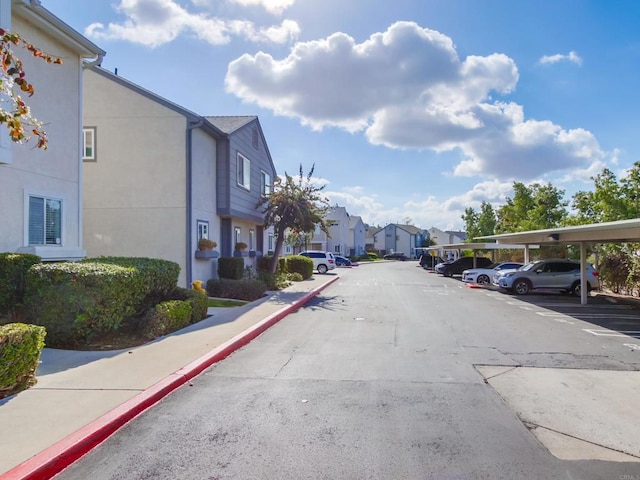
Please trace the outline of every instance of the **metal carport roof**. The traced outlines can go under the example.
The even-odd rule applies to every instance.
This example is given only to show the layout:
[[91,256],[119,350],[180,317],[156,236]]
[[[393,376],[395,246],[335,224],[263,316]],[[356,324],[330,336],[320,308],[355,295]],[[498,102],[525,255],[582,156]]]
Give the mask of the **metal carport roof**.
[[584,225],[502,234],[477,238],[481,240],[494,240],[499,244],[509,243],[532,244],[580,244],[581,278],[582,285],[581,294],[581,304],[587,304],[586,275],[586,245],[597,243],[611,243],[640,242],[640,218]]

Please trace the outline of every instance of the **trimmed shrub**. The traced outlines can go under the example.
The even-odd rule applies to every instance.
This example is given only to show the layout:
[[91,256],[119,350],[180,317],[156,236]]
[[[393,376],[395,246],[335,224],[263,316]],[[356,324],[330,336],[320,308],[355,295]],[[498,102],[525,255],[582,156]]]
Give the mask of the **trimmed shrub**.
[[35,373],[37,369],[46,333],[45,329],[39,326],[14,323],[0,327],[0,399],[28,388],[36,383]]
[[281,290],[286,287],[290,285],[290,283],[288,279],[288,275],[278,271],[274,274],[267,272],[258,272],[258,280],[262,282],[265,286],[268,291]]
[[192,308],[189,301],[175,300],[170,300],[158,304],[147,313],[143,318],[139,327],[147,334],[154,337],[162,336],[174,332],[187,326],[191,323],[192,315]]
[[220,279],[226,279],[239,280],[243,279],[244,275],[244,259],[241,257],[222,257],[218,259],[218,275]]
[[115,265],[131,269],[133,273],[141,278],[144,295],[144,299],[140,307],[142,312],[156,304],[159,300],[168,298],[175,288],[177,284],[180,271],[179,265],[175,262],[166,260],[141,257],[99,257],[95,258],[82,260],[81,263],[95,263]]
[[47,345],[55,347],[68,347],[85,341],[97,334],[117,330],[123,320],[135,314],[149,290],[146,279],[134,269],[115,265],[97,263],[61,262],[34,265],[27,274],[24,302],[25,306],[25,318],[28,323],[44,326],[47,331]]
[[207,281],[206,289],[209,296],[211,297],[226,298],[249,301],[253,301],[264,296],[266,289],[265,284],[258,280],[237,280],[220,278],[222,279],[211,279]]
[[38,255],[27,254],[0,253],[0,315],[8,313],[17,306],[23,303],[25,287],[25,281],[27,272],[32,265],[40,263],[41,259]]
[[299,255],[291,255],[286,257],[286,267],[288,273],[299,273],[304,279],[308,279],[313,275],[314,265],[313,260],[307,257]]
[[301,274],[297,272],[293,272],[288,274],[287,277],[290,281],[296,282],[303,281],[304,279]]
[[198,291],[179,287],[176,287],[172,296],[173,299],[187,301],[191,306],[192,310],[192,314],[190,323],[196,323],[202,320],[208,316],[208,299],[207,295]]
[[[271,264],[273,260],[273,256],[263,256],[258,258],[257,264],[257,268],[258,272],[270,272]],[[286,272],[286,257],[278,256],[278,264],[275,272]]]

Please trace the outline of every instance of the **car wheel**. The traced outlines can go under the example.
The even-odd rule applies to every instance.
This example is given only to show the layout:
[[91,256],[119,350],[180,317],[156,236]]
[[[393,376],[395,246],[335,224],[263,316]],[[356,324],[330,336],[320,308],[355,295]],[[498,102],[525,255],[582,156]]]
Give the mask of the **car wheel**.
[[443,276],[448,277],[452,277],[452,274],[450,270],[448,269],[447,269],[443,271]]
[[521,279],[522,280],[517,280],[513,285],[513,289],[516,294],[520,295],[524,295],[528,294],[531,289],[531,285],[530,284],[527,280]]
[[[574,283],[569,291],[569,293],[570,293],[576,296],[581,296],[581,286],[580,282],[574,282]],[[590,284],[587,282],[588,287],[587,291],[590,292],[591,288]]]
[[488,276],[486,275],[480,275],[477,279],[477,283],[483,285],[488,285],[490,282],[490,280]]
[[328,269],[326,265],[322,264],[317,267],[317,271],[321,274],[325,274],[326,273]]

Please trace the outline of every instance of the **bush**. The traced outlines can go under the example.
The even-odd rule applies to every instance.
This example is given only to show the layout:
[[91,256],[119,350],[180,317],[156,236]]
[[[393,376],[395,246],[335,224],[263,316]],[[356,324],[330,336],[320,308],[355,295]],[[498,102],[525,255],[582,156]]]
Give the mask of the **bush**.
[[189,301],[175,300],[170,300],[158,304],[145,315],[139,324],[139,328],[151,337],[157,337],[171,333],[187,326],[191,323],[192,315],[192,308]]
[[176,300],[182,300],[186,301],[191,305],[192,313],[190,323],[196,323],[202,320],[208,316],[208,298],[206,294],[194,290],[177,287],[171,297]]
[[241,257],[222,257],[218,259],[218,275],[220,279],[226,279],[239,280],[243,279],[244,275],[244,259]]
[[35,265],[28,271],[24,301],[25,307],[25,318],[28,323],[44,326],[47,332],[47,344],[51,346],[66,347],[83,342],[98,334],[116,330],[124,320],[139,311],[140,305],[149,289],[145,284],[145,279],[132,268],[106,264],[61,262]]
[[258,273],[258,280],[262,282],[265,286],[267,290],[275,291],[276,290],[281,290],[285,288],[291,284],[288,279],[288,275],[278,271],[274,274],[267,272],[263,271]]
[[32,265],[39,263],[42,260],[37,255],[25,254],[0,253],[0,316],[12,311],[15,307],[19,306],[23,303],[25,288],[25,281],[27,272]]
[[287,277],[290,281],[297,282],[302,281],[304,280],[303,276],[299,273],[298,272],[288,273]]
[[[263,272],[270,272],[271,264],[273,260],[273,256],[263,256],[258,258],[257,267],[258,273]],[[278,264],[275,272],[286,272],[286,257],[279,256],[278,259]]]
[[141,257],[100,257],[96,258],[82,260],[81,263],[94,263],[115,265],[131,269],[134,274],[140,277],[142,288],[143,300],[140,306],[141,311],[144,311],[156,304],[159,300],[168,298],[175,288],[177,284],[180,271],[180,267],[177,263],[166,260]]
[[28,388],[36,383],[35,375],[44,343],[46,332],[44,327],[14,323],[0,327],[0,399]]
[[313,275],[314,265],[313,260],[305,256],[299,255],[291,255],[286,257],[286,268],[288,273],[299,273],[303,279],[308,279]]
[[236,299],[238,300],[253,301],[264,296],[266,289],[265,284],[258,280],[238,280],[221,278],[220,280],[212,279],[208,280],[206,286],[207,294],[212,297]]

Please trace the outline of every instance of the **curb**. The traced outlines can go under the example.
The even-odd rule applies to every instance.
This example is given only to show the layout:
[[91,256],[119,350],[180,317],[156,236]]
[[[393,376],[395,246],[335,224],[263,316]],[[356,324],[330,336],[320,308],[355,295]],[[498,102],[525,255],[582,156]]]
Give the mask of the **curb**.
[[297,310],[340,277],[335,277],[318,287],[304,294],[298,299],[262,320],[246,330],[175,372],[109,412],[8,471],[0,475],[0,480],[42,480],[49,479],[62,471],[104,441],[125,424],[152,406],[177,388],[185,384],[211,366],[227,357],[232,353],[247,344],[291,313]]

